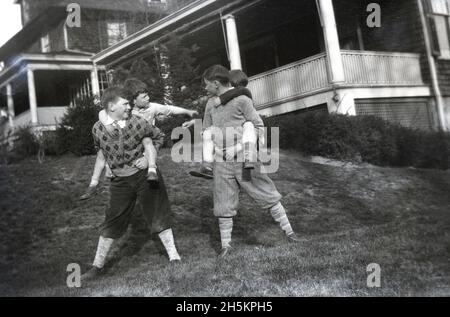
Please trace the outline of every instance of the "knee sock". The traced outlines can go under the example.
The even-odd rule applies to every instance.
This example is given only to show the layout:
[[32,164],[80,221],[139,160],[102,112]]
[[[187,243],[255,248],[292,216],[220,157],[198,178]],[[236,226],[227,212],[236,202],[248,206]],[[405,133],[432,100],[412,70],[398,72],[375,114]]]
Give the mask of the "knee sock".
[[287,217],[286,212],[284,208],[280,202],[273,206],[270,210],[270,212],[274,220],[279,224],[281,228],[285,233],[287,235],[293,234],[293,230]]
[[248,142],[244,143],[244,162],[256,163],[257,159],[256,143],[255,143]]
[[219,225],[221,240],[222,248],[225,248],[230,247],[232,231],[233,227],[233,218],[219,218]]
[[98,268],[103,268],[105,264],[106,257],[110,250],[114,239],[106,238],[100,236],[99,240],[96,254],[93,265],[94,266]]
[[177,251],[174,240],[173,233],[172,229],[167,229],[159,234],[159,237],[165,248],[169,257],[169,261],[181,260],[181,259]]

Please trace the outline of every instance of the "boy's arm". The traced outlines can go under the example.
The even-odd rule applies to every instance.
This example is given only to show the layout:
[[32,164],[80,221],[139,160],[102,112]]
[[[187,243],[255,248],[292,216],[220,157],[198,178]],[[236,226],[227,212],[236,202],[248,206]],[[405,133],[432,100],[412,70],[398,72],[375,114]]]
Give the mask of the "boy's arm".
[[91,180],[90,186],[96,186],[99,182],[102,172],[106,165],[106,160],[103,153],[101,149],[97,152],[97,155],[93,173]]
[[147,124],[146,127],[147,129],[145,137],[150,137],[153,143],[154,147],[158,152],[162,146],[163,146],[164,142],[165,135],[161,130],[154,126],[149,124]]
[[172,115],[189,115],[187,116],[193,117],[196,113],[197,115],[197,111],[174,106],[163,105],[155,103],[153,103],[150,105],[156,109],[156,114],[159,115],[171,116]]
[[205,111],[203,122],[203,130],[210,128],[213,124],[212,122],[211,109],[214,105],[214,101],[210,100],[209,100],[206,106]]

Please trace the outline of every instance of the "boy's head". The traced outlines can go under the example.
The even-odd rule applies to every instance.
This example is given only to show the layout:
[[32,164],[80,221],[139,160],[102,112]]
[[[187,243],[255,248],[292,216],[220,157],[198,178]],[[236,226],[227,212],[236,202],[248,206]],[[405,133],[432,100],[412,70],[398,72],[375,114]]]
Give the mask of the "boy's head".
[[231,70],[229,74],[230,80],[231,85],[236,88],[241,87],[247,87],[249,81],[248,77],[243,71],[239,70]]
[[128,93],[129,98],[131,105],[140,108],[144,108],[148,107],[149,101],[150,101],[148,91],[147,85],[143,82],[136,78],[130,78],[125,81],[124,86]]
[[215,65],[210,67],[205,71],[203,75],[203,79],[205,83],[205,90],[211,95],[215,96],[219,95],[220,88],[225,88],[229,87],[230,83],[229,70],[221,65]]
[[105,90],[102,96],[101,100],[101,104],[106,111],[113,119],[120,120],[124,120],[129,117],[129,113],[131,109],[129,102],[127,98],[127,92],[123,87],[119,86],[114,86]]

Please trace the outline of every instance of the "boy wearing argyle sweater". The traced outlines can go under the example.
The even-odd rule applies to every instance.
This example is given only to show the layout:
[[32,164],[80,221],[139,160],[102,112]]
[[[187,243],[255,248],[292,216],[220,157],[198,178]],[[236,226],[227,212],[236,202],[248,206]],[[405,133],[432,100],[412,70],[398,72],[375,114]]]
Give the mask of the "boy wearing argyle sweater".
[[109,118],[113,121],[114,132],[108,132],[104,124],[99,121],[94,126],[92,130],[95,145],[111,168],[116,177],[111,180],[110,191],[110,202],[105,214],[105,220],[101,227],[101,234],[92,268],[82,276],[82,280],[88,280],[96,277],[102,273],[106,257],[115,239],[120,238],[126,231],[136,203],[140,204],[145,219],[152,233],[158,234],[168,254],[170,261],[179,261],[180,257],[175,246],[171,224],[171,212],[167,194],[164,187],[153,190],[148,186],[146,166],[147,160],[143,155],[144,151],[143,138],[151,138],[157,151],[164,143],[164,135],[159,129],[151,125],[144,119],[130,114],[131,108],[125,90],[119,87],[111,87],[105,91],[102,97],[102,105],[105,109]]

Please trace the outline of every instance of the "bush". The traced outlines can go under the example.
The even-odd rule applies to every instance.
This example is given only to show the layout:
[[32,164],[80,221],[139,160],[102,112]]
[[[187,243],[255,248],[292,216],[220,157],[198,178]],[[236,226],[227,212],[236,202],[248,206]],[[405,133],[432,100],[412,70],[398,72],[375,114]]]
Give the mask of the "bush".
[[318,155],[335,159],[354,161],[362,161],[381,166],[389,166],[448,169],[450,165],[450,133],[432,132],[410,129],[374,116],[348,116],[316,112],[265,119],[266,125],[270,127],[278,126],[280,130],[280,148],[295,149],[309,155]]
[[65,138],[62,138],[58,137],[58,133],[55,131],[46,131],[44,132],[43,132],[40,138],[40,142],[44,151],[45,155],[54,156],[63,155],[66,151],[67,153],[67,148],[65,144]]
[[13,149],[12,151],[19,157],[23,158],[35,155],[39,152],[39,141],[37,137],[33,132],[31,127],[26,127],[22,127],[18,128],[15,132],[16,139],[14,142]]
[[55,154],[61,154],[68,151],[78,156],[89,155],[95,154],[95,149],[91,131],[93,126],[98,120],[98,114],[101,109],[100,105],[96,104],[93,97],[86,97],[77,100],[74,106],[69,107],[61,122],[61,125],[57,128],[54,143],[52,144],[50,139],[48,141],[52,150]]

